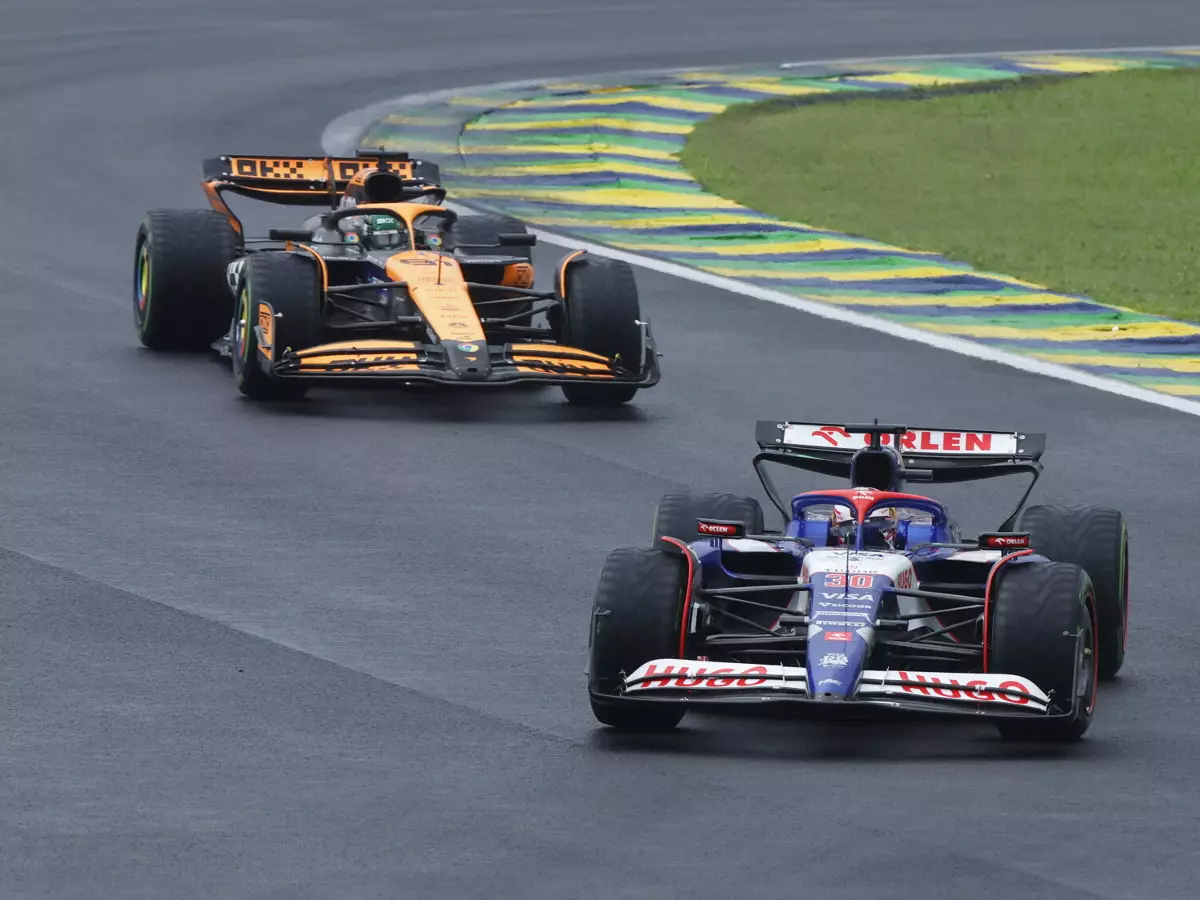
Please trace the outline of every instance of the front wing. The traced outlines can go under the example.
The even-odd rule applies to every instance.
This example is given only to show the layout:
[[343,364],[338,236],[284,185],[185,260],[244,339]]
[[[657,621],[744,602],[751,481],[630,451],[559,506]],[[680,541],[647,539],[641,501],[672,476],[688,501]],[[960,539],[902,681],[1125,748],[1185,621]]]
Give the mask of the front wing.
[[620,692],[612,697],[637,702],[671,701],[697,705],[760,704],[767,702],[820,705],[828,711],[832,706],[885,708],[898,711],[954,713],[994,718],[1041,717],[1071,713],[1055,709],[1049,696],[1028,678],[1006,674],[947,673],[904,670],[864,670],[856,692],[849,700],[822,697],[819,684],[810,692],[806,669],[798,667],[674,659],[658,659],[646,663],[625,678]]
[[619,361],[585,350],[554,344],[524,343],[493,344],[447,341],[438,344],[375,339],[330,343],[299,350],[285,350],[267,365],[274,377],[333,380],[356,379],[391,379],[479,385],[536,382],[563,384],[582,382],[633,385],[646,388],[659,382],[660,372],[653,344],[647,335],[643,360],[630,364],[637,368],[626,368]]

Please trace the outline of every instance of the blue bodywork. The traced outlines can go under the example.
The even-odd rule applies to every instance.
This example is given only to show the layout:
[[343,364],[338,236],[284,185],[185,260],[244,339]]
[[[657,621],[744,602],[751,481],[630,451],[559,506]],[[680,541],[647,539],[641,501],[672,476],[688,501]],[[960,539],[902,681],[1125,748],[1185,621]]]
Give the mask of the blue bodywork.
[[[860,504],[858,519],[861,524],[873,510],[883,507],[901,507],[927,514],[928,521],[898,520],[893,549],[879,552],[864,546],[864,527],[855,528],[854,540],[843,545],[829,542],[830,518],[807,515],[811,507],[836,505],[849,506],[848,492],[799,493],[790,502],[792,517],[780,538],[756,537],[756,549],[742,549],[727,539],[710,538],[690,543],[690,549],[698,561],[699,585],[713,590],[753,580],[768,562],[770,573],[800,578],[805,572],[805,561],[814,550],[845,550],[846,565],[835,567],[822,560],[822,569],[807,571],[806,583],[787,587],[788,594],[798,589],[810,591],[810,601],[806,663],[809,697],[841,701],[853,697],[862,671],[866,668],[875,640],[875,623],[879,618],[897,615],[893,578],[883,574],[852,571],[850,559],[867,560],[873,557],[902,556],[915,562],[932,562],[956,554],[955,548],[927,546],[932,543],[953,543],[959,536],[942,503],[924,497],[886,493],[869,505]],[[779,614],[767,611],[757,624],[765,629],[773,626]],[[745,563],[749,554],[760,557],[759,564],[747,568],[729,557],[736,554]]]

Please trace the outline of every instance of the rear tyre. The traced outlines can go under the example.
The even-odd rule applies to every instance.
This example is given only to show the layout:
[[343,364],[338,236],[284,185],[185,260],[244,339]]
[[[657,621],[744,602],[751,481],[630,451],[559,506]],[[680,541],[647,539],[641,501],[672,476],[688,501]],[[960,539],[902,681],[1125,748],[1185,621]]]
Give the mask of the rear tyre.
[[1018,530],[1031,532],[1031,544],[1035,552],[1052,560],[1074,563],[1087,571],[1095,591],[1098,634],[1098,670],[1100,678],[1106,680],[1114,678],[1122,667],[1126,650],[1128,627],[1128,537],[1126,523],[1120,510],[1102,507],[1034,506],[1024,511],[1019,520]]
[[1086,572],[1077,565],[1061,562],[1042,563],[1008,563],[997,575],[990,601],[989,670],[1028,678],[1049,695],[1053,704],[1072,710],[1069,718],[1039,720],[1035,718],[1002,721],[997,726],[1003,738],[1060,743],[1079,741],[1091,724],[1097,692],[1095,608],[1093,586]]
[[763,534],[765,530],[763,509],[757,499],[724,493],[711,493],[671,492],[662,497],[655,511],[652,539],[652,547],[665,549],[661,539],[668,536],[687,544],[702,539],[697,530],[697,520],[701,518],[744,522],[748,534]]
[[527,227],[519,220],[505,215],[481,214],[479,215],[464,215],[457,218],[449,229],[452,236],[455,250],[461,249],[463,255],[470,256],[492,255],[496,252],[501,252],[506,256],[520,257],[528,261],[532,261],[532,248],[527,246],[499,247],[499,238],[500,234],[528,234]]
[[233,299],[226,280],[226,270],[239,251],[239,238],[226,218],[212,210],[157,209],[147,213],[140,224],[136,237],[133,306],[135,325],[141,343],[152,350],[200,351],[208,349],[226,332],[233,307]]
[[[528,234],[528,229],[520,220],[508,216],[492,214],[459,216],[450,228],[456,255],[471,256],[486,256],[498,254],[520,258],[532,264],[532,248],[525,246],[499,246],[499,235],[504,234]],[[505,318],[528,312],[533,306],[533,300],[515,298],[512,303],[499,303],[482,307],[478,312],[482,317]],[[478,300],[502,300],[506,295],[498,291],[488,290],[480,293]],[[488,277],[487,283],[498,283],[499,276]],[[527,320],[518,320],[517,324],[530,324]],[[487,267],[491,271],[497,267]]]
[[687,710],[683,705],[662,701],[625,700],[611,696],[622,684],[622,678],[653,659],[678,657],[683,605],[687,584],[687,563],[677,555],[658,550],[625,548],[612,551],[606,559],[594,599],[589,647],[589,695],[593,713],[599,722],[615,729],[638,731],[667,731],[677,726]]
[[260,350],[256,331],[259,303],[268,303],[275,313],[273,351],[276,361],[284,349],[303,349],[321,343],[321,303],[323,286],[315,262],[296,254],[277,252],[264,252],[248,258],[233,325],[233,372],[239,391],[255,400],[294,400],[305,396],[308,386],[305,382],[272,376],[263,368],[269,362]]
[[[622,261],[588,255],[570,264],[566,272],[561,312],[554,309],[549,321],[560,333],[564,344],[619,360],[628,369],[640,369],[642,362],[642,332],[637,322],[640,318],[640,300],[631,266]],[[566,398],[572,404],[588,406],[618,406],[631,400],[637,392],[638,387],[626,385],[569,384],[561,387]]]

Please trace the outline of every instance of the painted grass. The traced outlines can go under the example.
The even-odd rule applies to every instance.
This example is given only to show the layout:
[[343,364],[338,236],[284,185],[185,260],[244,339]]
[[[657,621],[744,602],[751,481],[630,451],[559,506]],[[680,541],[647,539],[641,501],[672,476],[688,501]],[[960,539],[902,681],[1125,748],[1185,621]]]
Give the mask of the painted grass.
[[1013,84],[988,93],[924,93],[918,101],[871,98],[807,105],[772,103],[736,107],[699,125],[683,152],[683,163],[708,190],[775,216],[882,240],[908,248],[935,251],[983,270],[1013,275],[1060,291],[1088,294],[1097,301],[1192,321],[1200,320],[1200,71],[1138,70],[1051,82]]

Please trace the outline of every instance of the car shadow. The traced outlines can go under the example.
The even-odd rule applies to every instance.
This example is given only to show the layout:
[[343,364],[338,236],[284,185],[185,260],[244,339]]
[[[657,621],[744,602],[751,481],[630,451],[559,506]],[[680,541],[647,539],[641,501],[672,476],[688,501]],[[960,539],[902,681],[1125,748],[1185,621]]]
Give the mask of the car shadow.
[[585,407],[568,404],[557,385],[525,384],[486,387],[457,385],[384,383],[342,387],[323,385],[312,388],[304,399],[292,401],[254,401],[239,394],[229,370],[229,361],[214,354],[160,354],[133,347],[138,365],[159,365],[175,380],[187,372],[203,373],[214,380],[213,389],[226,392],[234,406],[268,418],[377,421],[547,425],[586,423],[646,423],[662,417],[639,406],[640,394],[627,404],[616,407]]
[[325,388],[312,391],[304,400],[284,403],[259,403],[243,398],[246,403],[257,406],[265,416],[284,418],[378,421],[421,421],[469,424],[564,424],[593,422],[616,423],[648,422],[657,417],[638,407],[636,397],[628,404],[616,407],[582,407],[569,404],[554,386],[470,388],[436,386],[400,386],[352,389]]
[[1110,758],[1117,751],[1103,742],[1089,739],[1063,746],[1003,740],[993,726],[972,722],[890,723],[745,720],[737,717],[690,713],[675,731],[657,734],[628,733],[599,727],[588,736],[587,747],[598,752],[646,754],[729,759],[775,760],[791,762],[828,761],[876,763],[1001,760],[1045,761]]

